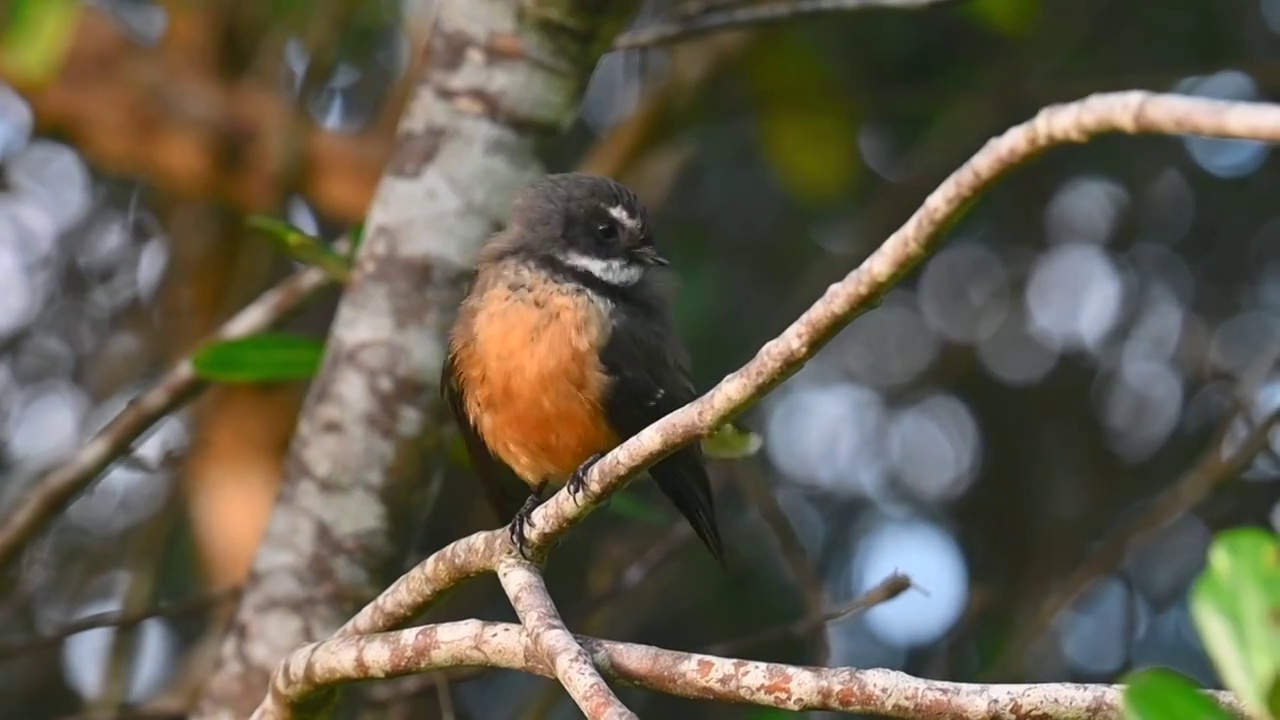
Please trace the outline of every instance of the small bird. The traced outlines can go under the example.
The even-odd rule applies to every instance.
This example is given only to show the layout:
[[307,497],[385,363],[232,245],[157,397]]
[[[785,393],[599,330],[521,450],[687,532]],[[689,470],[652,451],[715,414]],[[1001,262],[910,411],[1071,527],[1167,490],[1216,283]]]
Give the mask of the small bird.
[[[481,250],[476,272],[452,330],[441,386],[459,426],[471,461],[495,510],[509,521],[512,540],[524,554],[526,530],[547,486],[566,484],[574,496],[582,491],[588,469],[612,448],[696,397],[685,354],[674,333],[667,304],[654,285],[649,271],[669,263],[655,248],[646,209],[632,190],[610,179],[576,172],[544,176],[516,194],[507,228],[493,237]],[[723,564],[723,544],[717,525],[711,488],[698,442],[679,449],[651,467],[649,473],[719,563]],[[528,487],[518,498],[513,477]]]

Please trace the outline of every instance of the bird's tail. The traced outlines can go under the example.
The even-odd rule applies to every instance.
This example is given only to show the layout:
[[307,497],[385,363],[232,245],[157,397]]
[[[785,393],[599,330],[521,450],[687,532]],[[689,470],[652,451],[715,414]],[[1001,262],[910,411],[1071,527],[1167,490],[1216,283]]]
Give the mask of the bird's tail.
[[698,456],[690,454],[687,450],[668,457],[651,468],[650,473],[662,492],[685,518],[699,538],[720,565],[724,565],[724,548],[715,513],[714,501],[708,476]]

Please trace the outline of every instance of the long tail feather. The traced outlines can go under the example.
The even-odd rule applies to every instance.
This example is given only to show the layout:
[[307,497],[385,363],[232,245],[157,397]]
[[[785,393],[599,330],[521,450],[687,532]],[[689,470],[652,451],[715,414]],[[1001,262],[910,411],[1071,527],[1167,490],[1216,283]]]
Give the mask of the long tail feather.
[[650,473],[662,492],[685,518],[699,538],[720,565],[724,566],[724,546],[718,527],[709,479],[698,457],[683,451],[665,459],[651,468]]

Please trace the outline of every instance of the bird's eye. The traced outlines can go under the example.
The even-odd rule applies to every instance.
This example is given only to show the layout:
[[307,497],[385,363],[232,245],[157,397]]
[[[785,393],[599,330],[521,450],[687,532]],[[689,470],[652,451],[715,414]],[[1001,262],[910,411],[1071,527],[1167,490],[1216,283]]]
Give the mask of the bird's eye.
[[600,237],[607,240],[611,240],[617,238],[617,226],[613,223],[604,223],[597,227],[597,232]]

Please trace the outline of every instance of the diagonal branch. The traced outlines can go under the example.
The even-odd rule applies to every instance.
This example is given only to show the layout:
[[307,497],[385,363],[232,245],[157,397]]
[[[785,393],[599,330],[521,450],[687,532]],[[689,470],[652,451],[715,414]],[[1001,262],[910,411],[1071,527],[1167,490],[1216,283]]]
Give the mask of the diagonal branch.
[[[621,682],[682,697],[780,708],[793,711],[824,710],[917,720],[985,720],[996,717],[1024,720],[1051,718],[1082,720],[1118,720],[1123,717],[1121,686],[1067,683],[990,685],[928,680],[891,670],[805,667],[676,651],[651,646],[578,636],[576,640],[592,657],[603,674]],[[331,685],[377,677],[395,677],[441,668],[480,666],[519,670],[553,678],[557,672],[517,624],[467,620],[360,637],[335,639],[306,646],[292,653],[273,676],[271,697],[259,708],[254,720],[293,720],[289,706]],[[1234,714],[1244,718],[1243,707],[1230,694],[1218,692],[1210,695]]]
[[[128,451],[131,444],[158,420],[179,407],[205,386],[197,376],[191,355],[171,367],[154,385],[136,397],[118,414],[64,461],[44,474],[15,503],[13,508],[0,522],[0,572],[9,565],[33,537],[51,521],[115,459]],[[306,268],[293,274],[237,313],[204,342],[209,343],[240,338],[266,330],[295,310],[305,301],[331,282],[325,271],[315,268]]]
[[796,20],[826,14],[842,13],[872,8],[917,9],[950,1],[946,0],[774,0],[761,3],[734,3],[707,9],[697,13],[682,13],[676,17],[635,28],[619,36],[612,46],[613,51],[656,46],[687,40],[710,33]]
[[[580,504],[562,489],[535,511],[529,545],[536,551],[544,551],[611,494],[625,487],[631,476],[685,444],[707,434],[743,410],[798,369],[849,321],[872,307],[878,298],[936,247],[959,212],[983,190],[1020,163],[1053,146],[1082,142],[1106,133],[1150,134],[1189,134],[1280,142],[1280,104],[1236,102],[1136,91],[1092,95],[1079,101],[1045,107],[1033,118],[992,139],[927,197],[921,207],[856,269],[834,285],[779,336],[764,345],[750,362],[726,377],[702,397],[659,420],[606,455],[591,468]],[[494,568],[500,558],[513,552],[504,530],[491,530],[455,541],[410,570],[343,626],[339,635],[366,634],[401,626],[459,580]]]
[[590,656],[567,630],[536,567],[525,561],[512,559],[502,562],[497,569],[497,575],[519,618],[530,645],[553,670],[555,676],[589,720],[636,720],[637,716],[625,707],[601,677]]
[[1280,410],[1257,422],[1235,449],[1228,450],[1224,442],[1236,416],[1231,415],[1200,460],[1172,485],[1154,498],[1145,510],[1106,537],[1102,543],[1062,584],[1060,588],[1044,599],[1025,627],[1016,634],[988,671],[989,676],[998,677],[1011,671],[1027,651],[1031,643],[1052,623],[1054,619],[1088,587],[1091,581],[1113,571],[1121,565],[1128,550],[1137,542],[1192,508],[1207,497],[1216,486],[1236,477],[1262,452],[1267,449],[1271,434],[1280,424]]

